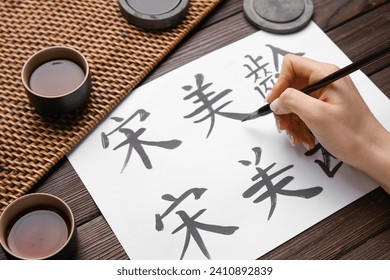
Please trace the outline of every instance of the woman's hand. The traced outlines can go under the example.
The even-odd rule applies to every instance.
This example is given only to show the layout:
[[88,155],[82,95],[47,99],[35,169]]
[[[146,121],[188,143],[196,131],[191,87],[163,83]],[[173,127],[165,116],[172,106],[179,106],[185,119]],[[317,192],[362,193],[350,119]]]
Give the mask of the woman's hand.
[[[381,183],[390,186],[390,133],[380,124],[372,113],[349,77],[342,78],[323,88],[313,93],[309,96],[297,90],[315,82],[338,70],[337,66],[330,64],[318,62],[307,58],[294,55],[285,55],[280,75],[271,93],[266,100],[271,103],[271,109],[275,114],[276,122],[279,130],[286,130],[292,144],[302,144],[308,149],[313,148],[316,140],[333,155],[342,161],[364,171]],[[379,165],[383,165],[387,170],[379,171]]]

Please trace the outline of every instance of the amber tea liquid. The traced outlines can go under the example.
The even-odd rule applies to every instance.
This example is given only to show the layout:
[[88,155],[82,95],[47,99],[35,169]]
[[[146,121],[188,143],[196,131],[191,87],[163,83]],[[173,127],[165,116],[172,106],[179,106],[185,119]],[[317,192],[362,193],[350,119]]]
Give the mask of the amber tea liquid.
[[21,257],[29,259],[37,259],[46,257],[54,253],[65,244],[69,236],[67,224],[60,214],[50,209],[39,209],[37,210],[33,210],[23,215],[12,225],[7,238],[8,247],[13,253]]
[[59,59],[57,60],[53,60],[45,63],[36,68],[31,75],[29,83],[32,90],[38,94],[50,97],[60,96],[64,94],[68,93],[79,87],[85,78],[85,74],[79,65],[78,65],[72,61],[64,59]]

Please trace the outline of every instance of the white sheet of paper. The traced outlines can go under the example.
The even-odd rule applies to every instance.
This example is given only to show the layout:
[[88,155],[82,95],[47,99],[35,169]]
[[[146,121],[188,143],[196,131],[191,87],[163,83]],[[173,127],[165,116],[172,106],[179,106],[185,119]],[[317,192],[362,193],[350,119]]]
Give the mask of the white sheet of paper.
[[[264,105],[262,96],[276,79],[284,53],[274,56],[278,49],[293,53],[303,53],[307,57],[336,64],[341,67],[351,62],[339,49],[313,22],[305,30],[291,35],[276,35],[260,31],[248,37],[205,56],[163,76],[133,91],[68,157],[106,219],[131,259],[252,259],[259,257],[377,187],[379,185],[359,172],[331,157],[329,171],[342,164],[333,177],[328,177],[315,160],[325,161],[320,150],[309,157],[303,147],[292,148],[286,136],[278,134],[272,115],[246,122],[229,118],[224,113],[249,113]],[[386,127],[390,128],[389,100],[362,72],[356,72],[352,77],[373,112]],[[156,229],[156,216],[160,215],[164,228]],[[243,196],[252,186],[259,188],[250,194]],[[292,190],[299,190],[311,198],[304,198]],[[106,148],[102,147],[102,132],[105,136]],[[136,114],[144,109],[149,115]],[[275,205],[272,213],[271,200]],[[308,195],[308,189],[315,193]],[[193,198],[197,191],[198,199]],[[134,118],[126,122],[134,114]]]

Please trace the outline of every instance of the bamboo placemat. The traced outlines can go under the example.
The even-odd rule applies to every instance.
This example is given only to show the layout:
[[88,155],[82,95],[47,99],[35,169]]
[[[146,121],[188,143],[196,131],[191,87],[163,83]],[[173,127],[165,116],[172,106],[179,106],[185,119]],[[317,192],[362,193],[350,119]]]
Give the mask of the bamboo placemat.
[[[199,22],[223,0],[191,0],[188,14],[182,23],[175,28],[162,32],[147,32],[129,24],[121,15],[117,0],[30,0],[18,1],[0,1],[0,177],[0,215],[9,203],[30,191],[39,180],[62,158],[128,94]],[[85,55],[90,65],[93,86],[90,100],[87,108],[76,114],[69,114],[58,117],[44,118],[37,114],[29,103],[21,81],[21,70],[25,61],[34,53],[40,49],[56,45],[63,45],[73,47]]]

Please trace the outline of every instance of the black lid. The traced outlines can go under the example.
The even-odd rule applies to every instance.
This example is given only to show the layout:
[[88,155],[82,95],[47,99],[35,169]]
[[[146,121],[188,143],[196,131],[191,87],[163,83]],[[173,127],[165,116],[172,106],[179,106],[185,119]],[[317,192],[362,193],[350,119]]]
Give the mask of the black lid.
[[314,8],[312,0],[272,0],[274,1],[266,0],[244,0],[243,4],[245,16],[251,24],[263,30],[274,33],[292,33],[298,31],[306,26],[310,22]]
[[142,28],[150,30],[156,30],[169,28],[174,26],[184,18],[188,8],[189,0],[119,0],[119,4],[121,12],[128,22]]

